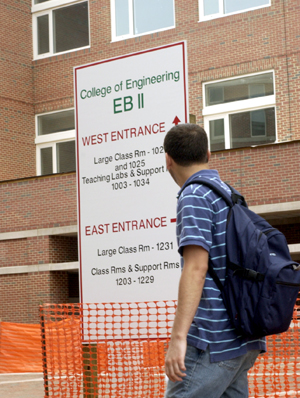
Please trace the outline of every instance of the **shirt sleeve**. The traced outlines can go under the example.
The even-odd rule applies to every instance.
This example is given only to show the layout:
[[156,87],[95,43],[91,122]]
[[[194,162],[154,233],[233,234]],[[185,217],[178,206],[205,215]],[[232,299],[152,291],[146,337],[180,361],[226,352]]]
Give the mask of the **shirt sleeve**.
[[194,194],[191,190],[188,189],[183,192],[178,201],[177,208],[177,230],[178,250],[181,256],[182,255],[184,246],[193,245],[202,246],[205,250],[209,251],[212,244],[212,242],[213,209],[211,204],[205,197],[205,193],[203,196]]

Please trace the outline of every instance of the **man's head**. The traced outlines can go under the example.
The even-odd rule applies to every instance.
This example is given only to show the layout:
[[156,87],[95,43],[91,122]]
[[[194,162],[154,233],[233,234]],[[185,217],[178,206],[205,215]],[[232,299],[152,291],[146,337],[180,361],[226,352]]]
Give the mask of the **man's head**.
[[195,124],[179,124],[169,130],[164,139],[164,149],[166,153],[166,167],[176,183],[181,187],[187,179],[196,172],[202,169],[208,168],[208,162],[210,157],[210,153],[208,149],[208,141],[206,133],[202,128]]
[[202,164],[208,162],[208,141],[206,132],[199,126],[195,124],[179,124],[170,129],[166,135],[164,141],[164,150],[179,166],[190,166],[194,164]]

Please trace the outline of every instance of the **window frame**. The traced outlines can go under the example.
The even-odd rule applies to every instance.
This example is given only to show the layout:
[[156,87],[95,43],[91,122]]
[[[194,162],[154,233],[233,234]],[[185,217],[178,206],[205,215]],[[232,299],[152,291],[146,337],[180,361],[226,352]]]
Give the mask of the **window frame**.
[[111,32],[112,42],[115,42],[128,39],[142,36],[160,32],[175,28],[176,27],[175,14],[175,0],[171,0],[173,1],[173,16],[174,24],[175,25],[164,28],[159,29],[137,34],[134,34],[134,30],[133,9],[133,0],[127,0],[128,2],[129,18],[129,28],[130,32],[128,34],[119,36],[116,35],[116,13],[115,0],[111,0],[110,2],[111,6]]
[[204,14],[204,0],[199,0],[199,22],[208,21],[213,19],[226,17],[229,16],[259,9],[272,6],[271,5],[271,0],[268,0],[269,4],[267,5],[258,6],[246,8],[242,10],[229,13],[225,14],[224,11],[224,0],[218,0],[219,2],[219,13],[207,15],[206,17]]
[[[235,76],[230,78],[216,80],[202,83],[203,97],[203,108],[202,112],[205,132],[207,132],[209,144],[210,148],[210,133],[209,122],[213,120],[224,119],[224,136],[225,150],[232,149],[237,149],[235,148],[231,148],[230,125],[230,115],[237,114],[243,112],[248,112],[257,110],[261,110],[273,107],[275,112],[275,139],[274,143],[278,142],[276,109],[276,94],[275,75],[274,70],[267,70],[261,72]],[[217,83],[260,75],[268,73],[272,73],[273,77],[273,88],[274,94],[265,96],[246,99],[238,101],[234,101],[222,104],[212,105],[206,106],[206,86],[212,84]],[[257,147],[257,144],[253,145]],[[252,138],[252,131],[251,136]]]
[[[84,49],[90,48],[91,35],[90,34],[90,9],[88,0],[51,0],[38,4],[32,4],[32,15],[33,49],[33,56],[34,60],[42,59],[67,53],[73,52]],[[88,25],[89,43],[87,46],[79,47],[72,49],[60,52],[54,52],[53,46],[54,42],[53,21],[53,11],[80,3],[87,3],[88,11]],[[38,54],[38,18],[45,15],[48,15],[49,27],[49,52],[41,54]],[[34,0],[31,1],[34,2]]]
[[[57,174],[57,163],[56,144],[63,142],[75,141],[76,137],[76,128],[65,131],[42,135],[38,135],[38,117],[46,115],[58,113],[71,110],[74,110],[74,118],[75,116],[75,109],[73,108],[66,109],[38,114],[35,115],[35,128],[36,132],[35,136],[36,154],[36,172],[38,176],[42,175],[41,172],[41,149],[45,148],[52,147],[52,161],[53,167],[52,174]],[[75,151],[75,159],[76,157],[76,149]]]

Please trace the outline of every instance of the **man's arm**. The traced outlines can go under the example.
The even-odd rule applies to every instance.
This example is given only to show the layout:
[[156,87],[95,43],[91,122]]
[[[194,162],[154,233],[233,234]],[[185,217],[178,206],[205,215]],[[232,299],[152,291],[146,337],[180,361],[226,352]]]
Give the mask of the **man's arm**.
[[186,370],[184,362],[187,344],[186,340],[188,332],[198,307],[202,293],[203,288],[208,267],[208,252],[200,246],[191,245],[184,247],[183,256],[184,264],[179,284],[178,305],[173,325],[170,343],[165,362],[165,370],[167,375],[172,382],[181,381],[185,375],[184,371]]

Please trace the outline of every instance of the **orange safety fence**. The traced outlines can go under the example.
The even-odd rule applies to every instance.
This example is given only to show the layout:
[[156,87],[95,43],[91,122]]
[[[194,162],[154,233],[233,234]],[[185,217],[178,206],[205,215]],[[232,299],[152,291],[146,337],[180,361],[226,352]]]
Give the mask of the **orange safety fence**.
[[[159,398],[164,396],[165,385],[164,360],[175,312],[176,304],[174,300],[169,302],[102,304],[48,304],[40,307],[41,325],[0,323],[0,373],[35,372],[44,372],[45,397],[86,398],[100,397],[105,398]],[[298,318],[300,307],[296,304],[293,321],[288,332],[268,337],[268,352],[260,357],[249,373],[250,398],[300,397],[300,351],[299,347],[300,325]]]
[[164,397],[165,385],[164,359],[175,313],[175,300],[166,302],[128,303],[121,303],[66,305],[45,305],[41,307],[41,317],[44,365],[45,397],[87,397],[144,398]]
[[[46,305],[41,308],[45,340],[44,351],[45,397],[77,397],[90,398],[94,397],[115,398],[163,398],[165,387],[164,358],[168,344],[176,307],[176,301],[166,302],[59,305]],[[268,337],[268,353],[260,356],[254,367],[249,373],[249,396],[255,398],[300,397],[300,354],[299,350],[300,322],[297,315],[300,307],[296,306],[292,323],[288,332],[278,335]]]
[[16,323],[0,322],[0,373],[16,373],[39,372],[43,372],[42,363],[41,334],[41,329],[39,324],[20,324]]

